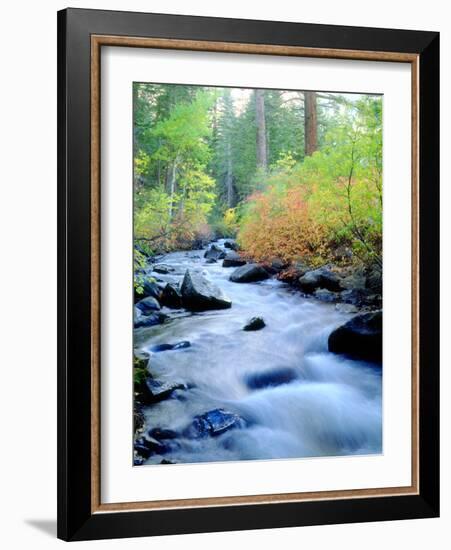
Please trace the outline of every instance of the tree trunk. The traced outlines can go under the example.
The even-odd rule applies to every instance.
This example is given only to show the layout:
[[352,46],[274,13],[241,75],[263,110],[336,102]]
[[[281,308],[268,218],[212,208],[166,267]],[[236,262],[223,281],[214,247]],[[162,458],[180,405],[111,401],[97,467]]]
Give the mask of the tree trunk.
[[173,214],[173,198],[175,193],[176,181],[176,177],[177,161],[174,161],[168,170],[169,177],[168,180],[168,185],[170,197],[169,214],[169,218],[171,221]]
[[256,162],[257,168],[263,169],[265,172],[267,169],[267,154],[266,133],[265,110],[264,90],[257,89],[255,90],[256,122],[257,129],[256,144]]
[[233,163],[231,147],[230,136],[227,145],[227,170],[226,175],[225,182],[227,197],[227,204],[230,209],[234,206],[235,198],[234,188],[233,181]]
[[305,152],[305,156],[310,156],[318,149],[317,132],[317,103],[316,92],[306,91],[304,94],[304,108]]

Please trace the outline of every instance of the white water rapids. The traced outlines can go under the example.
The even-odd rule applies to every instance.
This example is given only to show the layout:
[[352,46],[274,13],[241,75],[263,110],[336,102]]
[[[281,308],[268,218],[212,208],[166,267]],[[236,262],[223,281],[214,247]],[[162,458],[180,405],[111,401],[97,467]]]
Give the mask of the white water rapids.
[[[327,339],[332,330],[352,317],[337,310],[335,305],[304,297],[276,279],[244,284],[230,282],[229,277],[235,268],[222,268],[222,261],[208,265],[203,258],[204,251],[168,253],[160,262],[175,269],[168,275],[153,275],[164,281],[181,281],[186,269],[199,270],[232,300],[232,309],[192,313],[163,309],[172,319],[161,325],[135,330],[135,349],[138,354],[150,353],[149,370],[159,380],[186,383],[190,389],[177,392],[176,396],[145,408],[146,431],[153,428],[172,429],[179,434],[196,416],[218,408],[238,414],[246,420],[247,427],[231,429],[218,436],[195,439],[179,436],[171,441],[171,451],[149,457],[145,464],[159,464],[162,459],[178,463],[332,456],[382,453],[382,382],[381,369],[361,361],[355,361],[327,352]],[[251,389],[247,383],[250,375],[287,367],[296,373],[296,379],[275,387]],[[157,344],[174,344],[181,341],[190,341],[190,348],[152,353],[151,348]],[[259,331],[247,332],[242,330],[247,321],[254,316],[262,316],[267,326]]]

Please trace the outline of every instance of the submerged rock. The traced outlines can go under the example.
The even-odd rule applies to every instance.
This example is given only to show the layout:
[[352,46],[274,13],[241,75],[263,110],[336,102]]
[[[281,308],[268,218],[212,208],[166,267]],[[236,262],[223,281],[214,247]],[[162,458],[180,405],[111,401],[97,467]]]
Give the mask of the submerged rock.
[[247,264],[241,267],[239,267],[231,274],[230,279],[232,282],[241,283],[255,282],[267,279],[271,276],[268,273],[263,267],[258,264],[253,263],[251,264]]
[[182,298],[181,294],[179,290],[174,284],[168,283],[163,289],[161,297],[161,302],[163,305],[172,309],[180,309],[182,306]]
[[229,251],[226,255],[223,261],[222,266],[225,267],[237,267],[242,266],[246,264],[246,260],[242,259],[237,252],[233,251]]
[[348,322],[334,330],[330,335],[328,341],[328,345],[329,351],[336,353],[345,354],[353,358],[379,363],[382,363],[382,310],[377,312],[360,314],[354,317]]
[[220,259],[221,259],[225,258],[226,254],[226,252],[216,244],[212,244],[207,250],[204,255],[204,258],[208,260],[212,259],[216,261]]
[[144,298],[135,304],[135,307],[139,309],[144,315],[148,315],[154,312],[155,311],[159,311],[161,307],[160,306],[159,302],[153,297],[151,296],[147,296],[149,297]]
[[337,292],[342,290],[340,279],[336,273],[325,267],[320,268],[306,272],[303,276],[299,278],[298,283],[302,290],[307,293],[312,293],[317,289],[326,289],[333,292]]
[[297,372],[293,369],[288,367],[282,367],[248,375],[245,380],[247,385],[250,389],[259,389],[287,384],[298,378]]
[[263,329],[266,325],[265,320],[261,317],[252,317],[243,328],[244,331],[255,331]]
[[193,311],[201,311],[219,309],[226,309],[231,307],[232,303],[230,299],[223,294],[222,290],[199,273],[187,270],[184,277],[181,287],[181,291],[183,306],[187,309]]
[[145,382],[143,390],[143,398],[147,404],[157,403],[171,397],[173,393],[177,390],[185,390],[186,388],[185,384],[177,382],[173,382],[161,381],[148,377]]
[[137,319],[134,324],[134,328],[138,328],[154,326],[163,323],[167,319],[167,315],[160,312],[157,312],[147,316],[142,316]]
[[175,350],[184,349],[190,347],[191,345],[189,341],[182,341],[175,344],[159,344],[154,346],[149,350],[155,353],[162,352],[162,351]]
[[153,271],[160,274],[169,274],[169,273],[174,271],[174,268],[161,264],[157,265],[156,264],[153,268]]
[[185,429],[184,434],[186,437],[193,438],[204,438],[210,436],[217,436],[231,429],[245,427],[246,423],[244,419],[235,413],[220,409],[215,409],[196,416],[191,424]]

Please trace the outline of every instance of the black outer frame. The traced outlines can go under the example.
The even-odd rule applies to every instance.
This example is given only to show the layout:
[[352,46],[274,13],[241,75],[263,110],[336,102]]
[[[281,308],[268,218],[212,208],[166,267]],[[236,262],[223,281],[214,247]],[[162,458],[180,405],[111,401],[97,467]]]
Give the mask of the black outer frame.
[[[439,33],[430,32],[336,26],[77,9],[71,8],[58,12],[58,537],[64,540],[80,540],[327,524],[435,517],[439,515],[439,124]],[[90,152],[90,38],[92,34],[263,44],[418,54],[420,74],[419,89],[419,154],[420,338],[419,495],[268,504],[238,505],[202,508],[103,513],[91,514],[91,339],[90,316],[91,301]]]

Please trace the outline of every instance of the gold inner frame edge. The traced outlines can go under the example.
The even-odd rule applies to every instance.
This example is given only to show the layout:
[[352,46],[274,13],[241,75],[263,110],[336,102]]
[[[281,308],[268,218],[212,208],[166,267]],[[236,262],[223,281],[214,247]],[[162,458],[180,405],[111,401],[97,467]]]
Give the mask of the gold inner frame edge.
[[[90,169],[91,179],[91,479],[91,513],[173,509],[295,502],[409,495],[419,495],[419,251],[419,56],[415,53],[385,52],[257,44],[101,35],[91,35],[91,165]],[[100,140],[100,88],[101,76],[100,55],[102,46],[128,47],[269,55],[409,63],[411,67],[411,130],[411,154],[412,260],[411,270],[412,278],[412,385],[411,391],[412,411],[411,423],[412,437],[412,478],[410,486],[292,493],[197,498],[134,502],[101,503],[100,448],[100,253],[100,215],[101,185],[100,162],[101,145]]]

